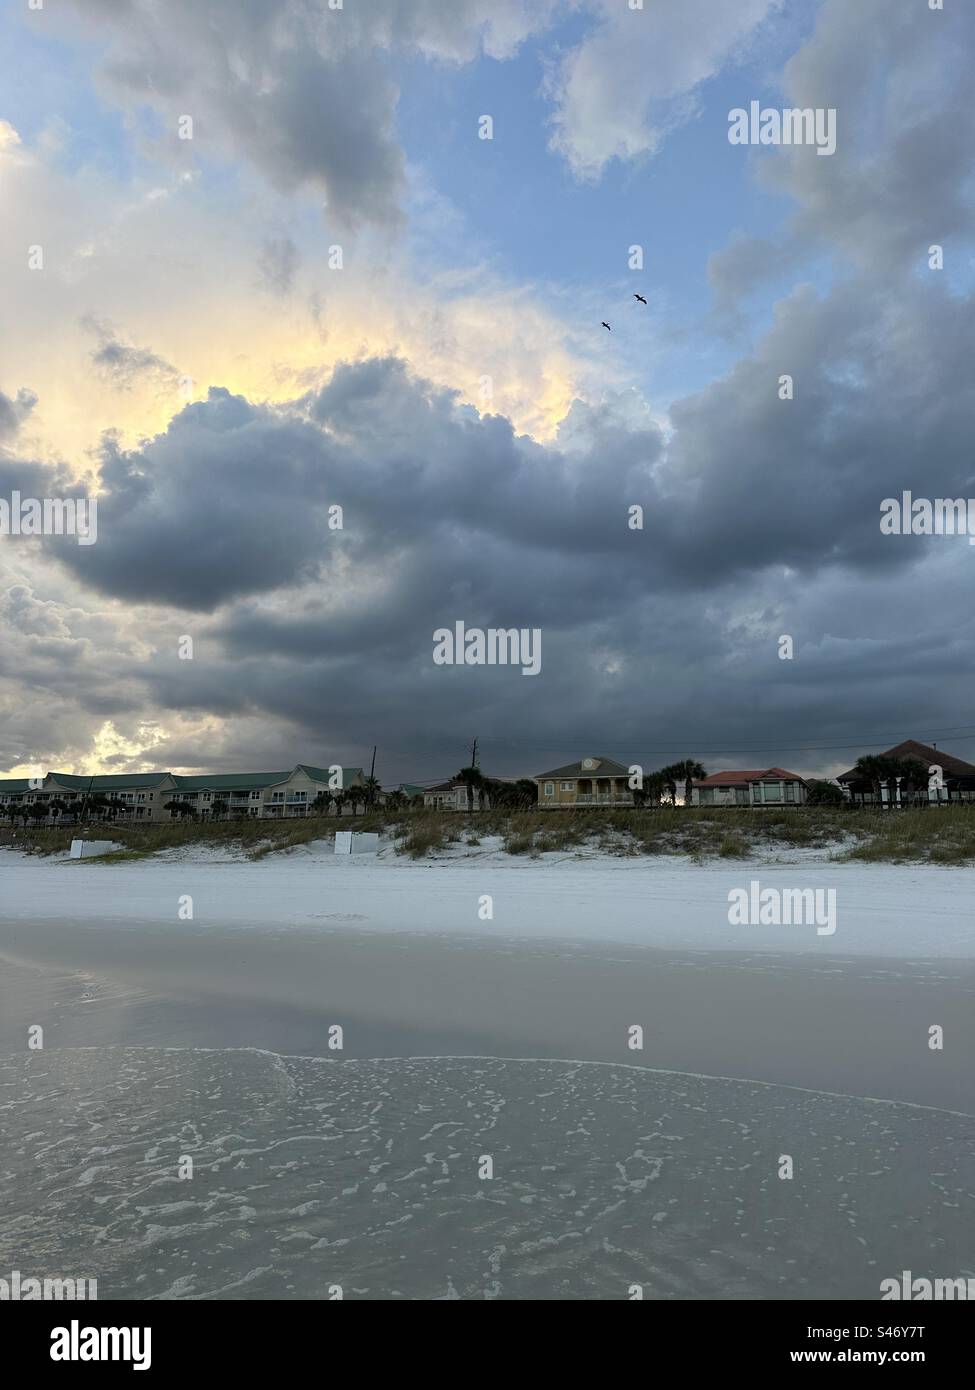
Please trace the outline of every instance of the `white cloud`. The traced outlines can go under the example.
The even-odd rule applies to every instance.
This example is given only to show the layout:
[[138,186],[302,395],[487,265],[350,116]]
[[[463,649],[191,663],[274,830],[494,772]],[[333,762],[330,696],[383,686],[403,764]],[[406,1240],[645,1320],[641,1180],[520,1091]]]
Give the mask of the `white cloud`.
[[647,3],[642,10],[630,10],[622,0],[591,0],[601,20],[592,32],[551,71],[547,87],[555,103],[551,147],[563,155],[578,178],[597,178],[613,158],[628,160],[654,153],[668,130],[693,114],[698,88],[733,59],[760,22],[780,4],[780,0],[682,0],[676,4]]

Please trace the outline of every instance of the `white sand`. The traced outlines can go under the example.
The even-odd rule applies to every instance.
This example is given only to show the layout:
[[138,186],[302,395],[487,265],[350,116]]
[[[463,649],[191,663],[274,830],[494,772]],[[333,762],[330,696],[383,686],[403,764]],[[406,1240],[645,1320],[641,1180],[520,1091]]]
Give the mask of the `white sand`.
[[[377,857],[334,856],[325,844],[253,862],[213,856],[146,860],[122,865],[56,862],[0,851],[0,922],[45,917],[93,923],[114,919],[160,923],[176,921],[182,896],[192,896],[196,928],[227,925],[348,926],[363,930],[472,934],[493,937],[615,942],[691,950],[802,952],[817,956],[846,955],[972,958],[975,954],[975,918],[971,909],[975,872],[972,868],[844,864],[809,858],[788,864],[716,861],[702,866],[676,859],[545,856],[536,861],[489,852],[460,852],[442,861],[408,861],[387,848]],[[837,927],[834,935],[818,935],[815,926],[731,926],[728,921],[728,890],[747,887],[754,878],[764,887],[836,889]],[[493,921],[478,918],[482,895],[493,899]]]

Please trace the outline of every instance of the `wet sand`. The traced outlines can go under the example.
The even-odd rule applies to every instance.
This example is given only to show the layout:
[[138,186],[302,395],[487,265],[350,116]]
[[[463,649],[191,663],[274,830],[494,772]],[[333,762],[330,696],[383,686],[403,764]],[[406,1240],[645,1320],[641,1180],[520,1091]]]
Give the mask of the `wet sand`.
[[[51,1048],[102,1045],[248,1047],[304,1056],[326,1055],[330,1025],[344,1028],[344,1056],[353,1058],[446,1055],[555,1058],[618,1063],[755,1080],[975,1113],[975,962],[668,951],[618,945],[512,941],[329,929],[197,929],[194,924],[106,923],[96,928],[40,920],[0,924],[0,954],[34,965],[15,985],[0,978],[0,1052],[20,1049],[28,1022],[44,1023]],[[53,973],[76,984],[62,997],[29,1006],[31,985],[45,993]],[[928,1029],[935,1024],[945,1029],[943,1051],[928,1048]],[[628,1047],[630,1026],[643,1028],[643,1051]]]
[[[98,1279],[100,1299],[124,1298],[345,1298],[388,1299],[627,1299],[712,1299],[880,1298],[880,1281],[906,1269],[936,1277],[975,1277],[975,1081],[975,962],[679,951],[621,945],[273,926],[251,929],[117,921],[0,921],[0,1269]],[[944,1051],[927,1048],[931,1024],[945,1028]],[[30,1026],[44,1028],[44,1050],[27,1050]],[[642,1052],[627,1047],[631,1025],[644,1028]],[[343,1028],[342,1051],[327,1047],[333,1025]],[[792,1179],[779,1177],[784,1154],[795,1166]]]

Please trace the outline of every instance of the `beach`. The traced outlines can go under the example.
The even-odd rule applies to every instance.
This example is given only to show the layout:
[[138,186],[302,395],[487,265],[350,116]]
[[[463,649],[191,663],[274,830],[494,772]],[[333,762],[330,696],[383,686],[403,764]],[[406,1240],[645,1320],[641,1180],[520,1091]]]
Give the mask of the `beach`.
[[[416,865],[389,856],[351,861],[308,851],[254,863],[183,859],[91,866],[0,856],[0,1164],[8,1197],[0,1223],[0,1268],[55,1268],[99,1278],[99,1298],[325,1297],[408,1298],[658,1298],[872,1298],[901,1269],[972,1278],[971,1147],[974,1138],[975,948],[952,870],[808,863],[746,865],[577,858],[516,864],[495,853]],[[759,879],[837,887],[837,933],[818,937],[814,927],[730,927],[728,887]],[[494,920],[477,918],[484,893],[494,898]],[[28,1049],[28,1028],[43,1027],[43,1049]],[[943,1048],[928,1046],[931,1026],[943,1029]],[[178,915],[189,894],[193,919]]]

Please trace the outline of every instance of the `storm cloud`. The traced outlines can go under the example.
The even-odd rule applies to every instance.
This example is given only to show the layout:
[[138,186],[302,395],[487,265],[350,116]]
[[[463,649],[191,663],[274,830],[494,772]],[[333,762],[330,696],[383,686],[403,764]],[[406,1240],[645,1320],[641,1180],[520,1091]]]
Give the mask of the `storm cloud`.
[[[90,460],[100,503],[98,545],[0,541],[4,748],[9,764],[59,748],[74,750],[113,720],[113,759],[221,767],[360,760],[379,741],[385,779],[454,772],[476,732],[490,772],[528,773],[588,752],[664,761],[695,753],[706,762],[839,770],[872,742],[951,731],[968,709],[975,634],[970,598],[974,549],[962,538],[881,535],[880,502],[906,489],[926,498],[975,496],[971,184],[966,165],[974,131],[964,78],[975,35],[971,8],[824,0],[779,76],[783,101],[838,109],[838,151],[828,160],[801,149],[732,150],[717,123],[713,140],[786,209],[778,226],[731,233],[699,261],[719,315],[735,318],[735,354],[658,403],[643,383],[578,392],[552,438],[523,435],[501,411],[473,409],[452,386],[428,380],[399,344],[366,352],[352,336],[346,359],[327,374],[305,358],[284,403],[236,388],[231,370],[152,429],[106,432]],[[397,226],[407,171],[396,135],[397,61],[407,54],[457,66],[485,53],[505,59],[554,22],[553,5],[405,4],[384,0],[331,13],[316,3],[193,5],[99,0],[84,8],[103,25],[102,88],[129,109],[147,102],[170,131],[180,111],[194,114],[196,147],[257,168],[279,196],[317,190],[340,223]],[[583,180],[600,178],[614,160],[643,161],[678,124],[697,119],[707,82],[736,63],[742,44],[782,8],[768,3],[629,12],[591,0],[585,24],[548,73],[555,150]],[[18,445],[17,430],[45,410],[44,382],[0,396],[0,494],[58,495],[83,485],[66,463]],[[510,668],[435,667],[433,630],[454,624],[542,629],[542,674],[529,682]],[[284,220],[263,210],[250,255],[283,313],[299,262]],[[124,383],[174,369],[104,324],[91,363]],[[621,64],[643,69],[653,34],[670,56],[627,105]],[[785,281],[767,315],[739,313],[749,295]],[[946,272],[928,268],[930,244],[944,244]],[[687,46],[703,25],[708,39],[693,62]],[[794,638],[795,660],[779,660],[780,635]],[[194,638],[194,660],[177,655],[184,635]],[[450,339],[434,308],[429,335]],[[136,326],[132,338],[175,347]]]

